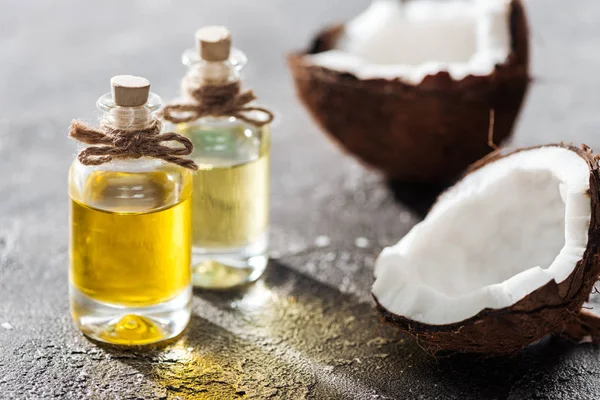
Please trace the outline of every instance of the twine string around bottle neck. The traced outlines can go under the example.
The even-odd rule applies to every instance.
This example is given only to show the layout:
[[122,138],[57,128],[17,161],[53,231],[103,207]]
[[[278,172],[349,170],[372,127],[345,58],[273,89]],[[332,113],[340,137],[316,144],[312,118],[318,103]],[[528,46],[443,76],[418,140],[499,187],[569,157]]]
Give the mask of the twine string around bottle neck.
[[[78,161],[85,165],[99,165],[110,162],[116,159],[137,159],[141,157],[148,157],[160,159],[193,170],[198,168],[194,161],[183,157],[191,154],[193,147],[191,140],[174,132],[170,132],[161,134],[161,123],[157,120],[152,121],[148,127],[130,130],[118,129],[105,124],[98,128],[92,127],[81,121],[73,120],[70,127],[69,137],[91,146],[80,151],[78,155]],[[166,143],[177,143],[183,146],[170,146]]]
[[[257,127],[261,127],[272,122],[274,118],[273,112],[265,108],[247,105],[257,98],[252,90],[241,91],[240,81],[236,81],[223,85],[193,85],[185,79],[184,88],[193,100],[192,102],[177,102],[166,105],[160,112],[165,120],[174,123],[184,123],[194,121],[205,116],[232,116]],[[260,114],[263,118],[256,118]]]

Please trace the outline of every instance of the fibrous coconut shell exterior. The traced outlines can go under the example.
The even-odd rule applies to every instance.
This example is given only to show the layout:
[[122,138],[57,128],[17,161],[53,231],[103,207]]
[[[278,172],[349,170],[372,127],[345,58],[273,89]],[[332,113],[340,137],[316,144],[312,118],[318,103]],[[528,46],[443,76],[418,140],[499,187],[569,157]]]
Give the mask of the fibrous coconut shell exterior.
[[311,64],[304,56],[332,49],[343,29],[341,25],[326,30],[317,36],[308,52],[290,54],[288,61],[299,98],[317,122],[342,148],[355,155],[366,164],[380,170],[390,178],[415,182],[446,182],[453,179],[469,165],[494,150],[488,143],[488,130],[490,123],[490,110],[494,110],[495,118],[493,141],[496,145],[510,137],[530,80],[528,72],[529,56],[529,36],[524,8],[519,0],[513,0],[510,6],[510,25],[512,51],[505,63],[497,66],[492,74],[487,76],[468,76],[460,80],[453,80],[449,73],[443,72],[427,76],[417,85],[406,84],[399,79],[360,79],[353,75]]
[[[588,232],[588,243],[582,259],[576,265],[570,276],[561,283],[557,283],[553,280],[528,295],[510,307],[499,309],[485,309],[469,319],[447,325],[431,325],[420,323],[392,313],[386,309],[375,299],[378,310],[386,321],[415,337],[423,347],[432,352],[449,351],[495,355],[515,353],[527,346],[552,333],[562,334],[576,341],[588,336],[595,340],[600,339],[600,320],[592,314],[582,311],[582,306],[592,291],[600,273],[600,175],[598,167],[598,159],[587,146],[580,148],[562,145],[557,145],[574,151],[586,161],[590,169],[589,186],[589,193],[591,205],[591,219]],[[496,152],[475,165],[471,171],[514,153],[514,151],[507,154]]]

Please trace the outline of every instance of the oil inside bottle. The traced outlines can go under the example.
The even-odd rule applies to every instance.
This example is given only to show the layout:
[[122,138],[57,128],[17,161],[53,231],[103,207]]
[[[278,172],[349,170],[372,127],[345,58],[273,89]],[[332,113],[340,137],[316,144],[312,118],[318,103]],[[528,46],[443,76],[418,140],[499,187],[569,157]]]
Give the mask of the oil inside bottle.
[[[120,344],[143,344],[157,341],[167,335],[168,327],[162,326],[160,319],[148,318],[142,310],[160,311],[161,305],[186,297],[185,292],[189,292],[190,277],[191,215],[191,174],[179,172],[181,168],[169,165],[136,172],[124,172],[117,170],[95,170],[88,174],[74,173],[75,163],[71,171],[70,194],[71,198],[70,275],[72,296],[80,299],[72,309],[75,319],[84,333],[100,340]],[[107,323],[103,315],[112,315]]]
[[193,279],[196,286],[216,288],[226,288],[256,279],[262,272],[266,264],[267,239],[269,220],[269,131],[267,127],[259,128],[239,122],[233,118],[217,119],[205,119],[192,124],[183,124],[178,127],[178,132],[190,138],[194,144],[193,160],[200,166],[193,179]]

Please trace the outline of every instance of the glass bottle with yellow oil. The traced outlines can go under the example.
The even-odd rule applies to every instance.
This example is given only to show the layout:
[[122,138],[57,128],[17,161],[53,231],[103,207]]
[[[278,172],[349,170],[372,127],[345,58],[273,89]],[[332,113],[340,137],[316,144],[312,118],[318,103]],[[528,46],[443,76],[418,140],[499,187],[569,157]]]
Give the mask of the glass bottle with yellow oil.
[[194,144],[193,159],[199,167],[193,178],[193,254],[192,273],[194,286],[205,288],[224,289],[254,281],[260,277],[266,267],[268,258],[269,196],[269,167],[270,135],[269,124],[273,118],[272,113],[264,108],[247,105],[256,98],[251,91],[241,92],[240,71],[246,63],[246,57],[241,51],[231,48],[231,35],[225,27],[209,26],[196,31],[196,49],[186,51],[183,55],[183,62],[189,68],[182,82],[182,102],[166,105],[163,118],[175,124],[175,131],[191,139]]
[[149,91],[149,82],[142,77],[118,76],[111,80],[112,92],[99,98],[97,105],[101,112],[100,127],[96,129],[74,120],[69,136],[85,144],[69,171],[70,216],[70,268],[69,272],[71,313],[80,330],[93,339],[114,344],[140,345],[158,342],[178,335],[189,322],[191,308],[191,280],[190,267],[191,251],[192,173],[193,163],[179,156],[191,152],[191,142],[174,133],[161,134],[160,122],[155,115],[161,104],[161,99]]

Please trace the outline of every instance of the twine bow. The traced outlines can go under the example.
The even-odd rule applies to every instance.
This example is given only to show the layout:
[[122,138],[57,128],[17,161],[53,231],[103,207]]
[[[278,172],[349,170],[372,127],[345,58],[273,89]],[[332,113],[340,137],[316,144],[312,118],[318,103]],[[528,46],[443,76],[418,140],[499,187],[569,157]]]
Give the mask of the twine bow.
[[[193,87],[186,82],[186,86],[189,94],[196,101],[189,103],[174,103],[167,105],[161,110],[162,116],[165,120],[174,123],[181,123],[190,122],[209,115],[218,116],[233,116],[254,126],[261,127],[273,121],[274,117],[273,113],[265,108],[246,105],[257,99],[252,89],[241,93],[240,82],[234,82],[224,85],[204,85],[197,87]],[[260,112],[264,118],[256,118],[252,116],[252,112]]]
[[[81,142],[92,146],[81,150],[78,155],[78,160],[85,165],[99,165],[118,159],[149,157],[156,158],[194,170],[198,168],[193,160],[180,157],[192,154],[193,146],[191,140],[174,132],[160,134],[161,126],[160,121],[155,121],[149,128],[137,130],[122,130],[104,126],[100,128],[95,128],[77,120],[73,120],[70,127],[69,136]],[[184,146],[172,147],[162,143],[175,142]]]

